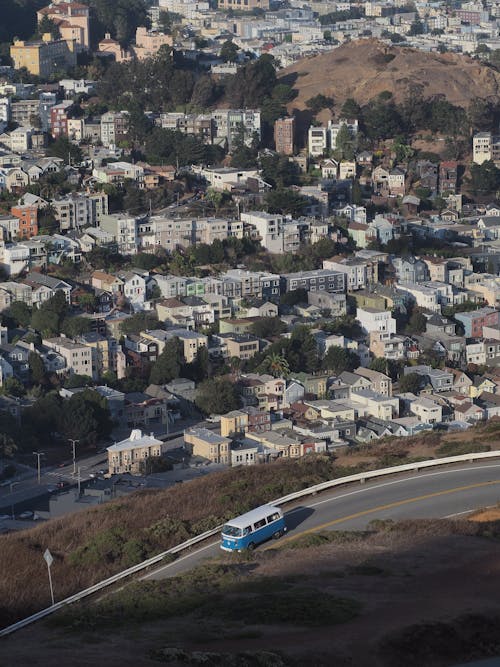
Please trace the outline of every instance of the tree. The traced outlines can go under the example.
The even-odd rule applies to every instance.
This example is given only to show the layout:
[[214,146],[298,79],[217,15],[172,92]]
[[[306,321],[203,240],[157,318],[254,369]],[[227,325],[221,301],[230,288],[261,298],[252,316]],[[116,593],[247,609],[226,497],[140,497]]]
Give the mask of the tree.
[[262,368],[264,372],[270,373],[273,377],[280,378],[287,377],[290,373],[290,368],[287,359],[282,355],[276,353],[272,353],[266,356],[262,364]]
[[71,142],[67,136],[62,135],[50,144],[47,150],[47,154],[51,156],[58,157],[64,160],[65,164],[80,164],[82,160],[82,152],[78,145]]
[[304,325],[300,325],[295,327],[290,338],[290,342],[285,354],[291,370],[295,372],[315,372],[320,366],[318,350],[316,341],[308,327]]
[[420,375],[416,373],[410,373],[402,376],[399,380],[399,389],[400,393],[411,393],[418,394],[420,390],[422,383],[422,379]]
[[41,39],[45,33],[49,33],[54,41],[61,38],[61,34],[58,26],[48,16],[44,15],[41,20],[38,24],[37,29],[37,36]]
[[280,301],[281,305],[285,305],[290,306],[296,305],[300,303],[307,303],[308,299],[308,294],[306,289],[301,288],[287,292],[281,296]]
[[31,320],[31,310],[26,303],[19,301],[13,301],[5,314],[6,314],[9,319],[12,319],[16,325],[23,327],[27,327]]
[[150,383],[161,385],[179,377],[182,365],[185,363],[184,356],[184,350],[182,342],[176,336],[165,343],[164,349],[151,369],[150,378]]
[[336,138],[336,149],[339,154],[339,157],[348,160],[352,160],[354,157],[354,141],[350,131],[347,124],[343,123],[338,132]]
[[295,216],[301,214],[307,203],[307,199],[297,192],[293,190],[285,188],[272,190],[266,194],[265,200],[270,213],[277,213],[290,214]]
[[360,117],[361,113],[361,108],[357,102],[352,98],[347,98],[343,104],[342,108],[340,113],[342,118],[349,119],[356,119]]
[[120,326],[121,332],[124,334],[139,334],[142,330],[164,328],[164,326],[158,319],[154,311],[152,312],[141,311],[134,314],[129,318],[126,319]]
[[24,386],[17,378],[13,377],[7,377],[3,385],[6,393],[13,396],[17,397],[21,397],[25,395],[26,391]]
[[426,332],[427,319],[424,314],[417,309],[415,309],[409,319],[407,327],[407,332],[410,334],[420,334]]
[[197,391],[195,402],[198,407],[206,414],[224,414],[239,407],[240,401],[234,384],[228,380],[221,378],[208,379],[201,383]]
[[334,101],[332,97],[328,97],[322,94],[317,94],[307,100],[305,104],[311,111],[315,115],[324,109],[333,109]]
[[286,330],[285,324],[277,317],[263,317],[253,323],[251,329],[252,333],[259,338],[269,339],[278,336]]
[[233,63],[237,61],[238,57],[239,47],[231,40],[226,40],[222,45],[219,55],[221,59],[225,62],[229,62]]
[[31,321],[31,326],[44,335],[53,335],[61,332],[61,326],[69,307],[66,298],[65,294],[62,290],[58,290],[55,294],[46,301],[41,304],[39,308],[33,311]]
[[34,352],[30,352],[28,359],[29,366],[30,370],[31,381],[37,384],[41,384],[45,381],[46,377],[46,371],[41,357],[38,353]]
[[322,369],[332,371],[337,374],[337,375],[345,371],[351,371],[358,367],[360,362],[358,355],[339,346],[330,346],[325,355],[322,362]]
[[500,170],[497,168],[492,160],[484,161],[481,165],[475,163],[471,165],[470,172],[470,183],[474,194],[494,194],[500,187]]

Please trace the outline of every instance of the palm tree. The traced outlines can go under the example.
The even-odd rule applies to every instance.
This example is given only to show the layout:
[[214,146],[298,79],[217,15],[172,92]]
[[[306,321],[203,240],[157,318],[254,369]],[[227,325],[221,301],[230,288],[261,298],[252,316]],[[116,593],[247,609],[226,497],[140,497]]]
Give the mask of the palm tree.
[[277,378],[278,377],[282,378],[288,376],[290,373],[290,368],[288,362],[285,357],[276,353],[270,353],[264,360],[263,365],[270,374]]

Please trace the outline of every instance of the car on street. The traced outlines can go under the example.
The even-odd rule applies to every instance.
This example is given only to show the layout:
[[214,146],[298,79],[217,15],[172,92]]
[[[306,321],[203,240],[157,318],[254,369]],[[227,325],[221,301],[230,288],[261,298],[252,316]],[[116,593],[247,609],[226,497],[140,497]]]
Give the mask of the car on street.
[[29,510],[26,510],[19,514],[17,518],[23,520],[32,519],[34,515],[33,511]]
[[10,520],[12,519],[11,515],[3,514],[1,515],[0,516],[0,521],[6,520]]

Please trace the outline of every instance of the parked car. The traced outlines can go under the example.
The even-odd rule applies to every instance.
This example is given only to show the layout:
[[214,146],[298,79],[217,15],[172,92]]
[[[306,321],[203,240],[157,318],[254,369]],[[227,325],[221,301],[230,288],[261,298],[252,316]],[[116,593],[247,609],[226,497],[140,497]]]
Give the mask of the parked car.
[[67,481],[62,480],[57,483],[57,487],[58,489],[62,489],[66,488],[70,486],[70,483]]
[[19,514],[17,518],[23,520],[32,519],[34,515],[33,511],[29,510],[26,510]]

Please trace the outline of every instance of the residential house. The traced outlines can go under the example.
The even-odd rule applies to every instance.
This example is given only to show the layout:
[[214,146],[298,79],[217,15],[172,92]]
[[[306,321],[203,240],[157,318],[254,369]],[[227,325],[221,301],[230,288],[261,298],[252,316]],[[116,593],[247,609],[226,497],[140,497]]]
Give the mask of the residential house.
[[392,316],[391,312],[385,310],[381,310],[365,307],[365,308],[356,308],[356,318],[360,324],[364,332],[368,334],[375,332],[394,334],[396,333],[396,320]]
[[430,424],[437,424],[442,422],[442,406],[431,399],[426,397],[418,397],[410,403],[410,411],[420,419],[420,421]]
[[229,464],[230,460],[230,448],[231,440],[205,428],[198,427],[185,430],[184,435],[184,443],[191,446],[192,455],[202,457],[214,463],[223,464]]
[[392,396],[392,381],[390,377],[383,373],[359,366],[354,372],[356,374],[366,378],[371,382],[371,389],[380,395],[389,397]]
[[144,435],[140,429],[133,429],[129,437],[107,448],[108,456],[108,469],[111,474],[123,474],[127,473],[136,474],[142,474],[145,463],[151,458],[160,457],[165,450],[166,446],[162,441],[155,438],[151,435]]

